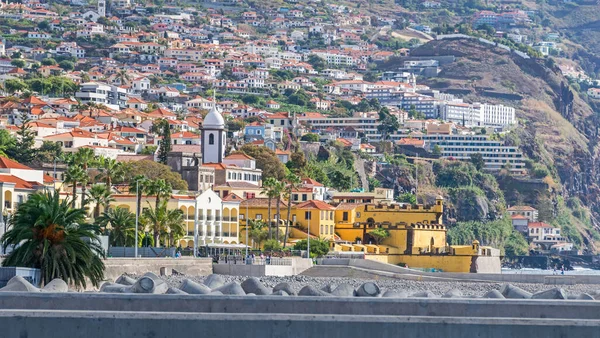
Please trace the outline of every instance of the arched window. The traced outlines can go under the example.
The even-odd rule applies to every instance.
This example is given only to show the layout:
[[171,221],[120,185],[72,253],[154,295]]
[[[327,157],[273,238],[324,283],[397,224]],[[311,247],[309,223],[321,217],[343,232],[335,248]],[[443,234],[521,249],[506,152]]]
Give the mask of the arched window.
[[214,145],[215,140],[214,139],[214,134],[210,133],[212,134],[209,134],[209,145]]

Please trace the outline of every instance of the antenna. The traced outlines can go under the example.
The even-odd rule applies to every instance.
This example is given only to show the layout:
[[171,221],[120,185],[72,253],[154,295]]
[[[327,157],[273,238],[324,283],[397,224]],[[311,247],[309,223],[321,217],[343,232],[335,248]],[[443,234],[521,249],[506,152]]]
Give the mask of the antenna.
[[217,109],[216,93],[216,88],[213,88],[213,105],[215,109],[216,111]]

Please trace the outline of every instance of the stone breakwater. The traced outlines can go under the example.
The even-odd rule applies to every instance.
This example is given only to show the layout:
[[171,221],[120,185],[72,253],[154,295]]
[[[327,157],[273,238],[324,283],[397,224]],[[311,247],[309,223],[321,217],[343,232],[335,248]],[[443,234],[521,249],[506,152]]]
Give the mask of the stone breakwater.
[[[122,275],[114,282],[105,282],[98,292],[105,293],[143,294],[216,295],[257,296],[306,296],[329,297],[375,297],[398,298],[464,298],[527,299],[555,299],[600,300],[600,285],[583,284],[579,285],[567,285],[561,288],[534,284],[518,283],[514,284],[458,282],[441,282],[389,279],[370,280],[349,278],[321,278],[302,276],[272,277],[247,277],[216,275],[187,277],[183,275],[157,276],[151,272],[140,276],[130,275]],[[18,275],[11,280],[0,292],[48,292],[57,293],[69,291],[68,284],[57,278],[42,288],[35,287]]]
[[[561,288],[555,288],[538,284],[514,283],[516,284],[457,282],[441,282],[388,279],[369,280],[350,278],[322,278],[302,276],[268,277],[249,277],[216,275],[206,276],[190,276],[178,275],[155,277],[159,279],[158,284],[168,286],[166,293],[177,294],[224,295],[257,295],[298,296],[391,297],[395,298],[418,297],[435,298],[439,297],[448,298],[502,298],[525,299],[572,299],[589,300],[600,299],[600,285],[587,284],[583,285],[566,285]],[[154,274],[147,274],[143,276],[130,276],[124,275],[117,280],[115,284],[107,283],[101,288],[100,292],[136,292],[133,286],[137,280]]]

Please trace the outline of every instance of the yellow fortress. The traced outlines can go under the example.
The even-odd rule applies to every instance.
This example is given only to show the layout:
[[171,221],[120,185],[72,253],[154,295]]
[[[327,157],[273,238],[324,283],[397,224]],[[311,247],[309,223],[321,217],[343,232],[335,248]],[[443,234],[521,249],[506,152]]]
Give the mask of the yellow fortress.
[[[472,245],[449,246],[446,239],[447,231],[446,226],[442,224],[443,198],[438,196],[433,206],[398,204],[341,203],[336,206],[320,201],[308,201],[292,206],[290,220],[292,225],[289,243],[307,238],[306,229],[309,229],[310,237],[331,240],[332,250],[341,254],[359,253],[368,259],[393,264],[401,264],[413,268],[432,269],[448,272],[469,272],[500,273],[499,249],[480,246],[478,241],[473,241]],[[268,212],[267,200],[258,198],[240,202],[240,218],[261,219],[266,221]],[[390,235],[379,242],[369,233],[377,229],[387,230]],[[281,218],[281,226],[285,223],[287,204],[282,201],[280,206]],[[245,243],[245,230],[240,230],[240,242]],[[272,218],[275,219],[276,202],[272,202]]]

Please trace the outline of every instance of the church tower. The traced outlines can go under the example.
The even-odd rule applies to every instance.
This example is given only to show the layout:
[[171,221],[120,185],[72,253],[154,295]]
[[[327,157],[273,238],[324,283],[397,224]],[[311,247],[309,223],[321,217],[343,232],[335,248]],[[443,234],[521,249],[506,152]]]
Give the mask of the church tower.
[[202,163],[221,163],[224,157],[226,146],[225,123],[223,118],[217,108],[216,98],[213,95],[213,106],[209,112],[203,120],[201,136],[202,156]]
[[106,15],[106,0],[98,0],[98,13],[101,17],[105,17]]

